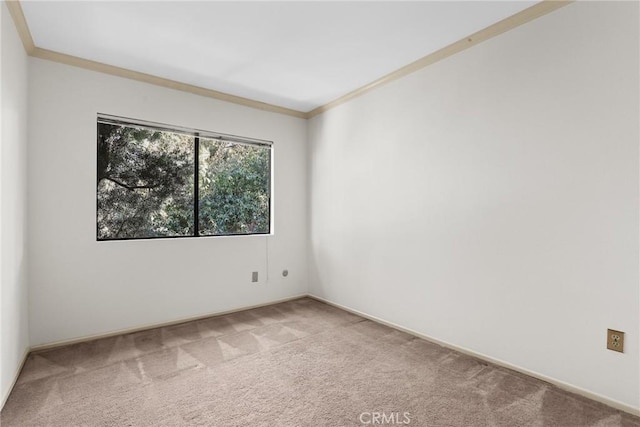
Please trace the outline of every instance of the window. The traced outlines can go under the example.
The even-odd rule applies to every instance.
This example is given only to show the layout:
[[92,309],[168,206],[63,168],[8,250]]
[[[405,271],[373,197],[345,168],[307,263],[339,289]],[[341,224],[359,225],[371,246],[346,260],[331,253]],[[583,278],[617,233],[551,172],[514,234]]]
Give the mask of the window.
[[97,240],[109,240],[263,234],[270,233],[271,142],[262,141],[187,129],[171,128],[161,125],[100,115],[97,124]]

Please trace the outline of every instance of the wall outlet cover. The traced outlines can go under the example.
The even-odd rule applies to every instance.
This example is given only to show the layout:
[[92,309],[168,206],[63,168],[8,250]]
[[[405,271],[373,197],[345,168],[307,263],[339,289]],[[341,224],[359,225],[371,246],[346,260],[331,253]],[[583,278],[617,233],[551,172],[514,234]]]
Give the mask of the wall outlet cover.
[[619,352],[624,352],[624,332],[608,329],[607,332],[607,349]]

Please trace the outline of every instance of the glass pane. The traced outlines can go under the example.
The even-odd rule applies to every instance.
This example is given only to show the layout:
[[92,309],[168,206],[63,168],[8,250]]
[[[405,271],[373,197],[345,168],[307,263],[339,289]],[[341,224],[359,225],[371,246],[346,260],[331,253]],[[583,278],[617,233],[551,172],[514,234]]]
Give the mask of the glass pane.
[[98,123],[97,213],[97,239],[114,239],[160,237],[193,235],[194,165],[194,140],[191,136],[118,125]]
[[199,227],[201,235],[259,234],[269,233],[270,221],[270,164],[271,149],[267,147],[231,143],[213,139],[200,138],[199,187]]

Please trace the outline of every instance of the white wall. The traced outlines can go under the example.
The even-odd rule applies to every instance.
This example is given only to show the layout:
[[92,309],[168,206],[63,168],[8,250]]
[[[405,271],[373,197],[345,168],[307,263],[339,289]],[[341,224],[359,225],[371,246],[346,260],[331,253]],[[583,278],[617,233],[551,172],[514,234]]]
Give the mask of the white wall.
[[[639,315],[639,130],[638,3],[578,2],[375,90],[312,119],[309,124],[310,204],[310,287],[313,294],[441,340],[565,382],[637,408],[640,402]],[[607,327],[627,332],[624,355],[605,349]]]
[[[31,344],[36,345],[168,321],[272,301],[307,293],[306,174],[306,121],[42,60],[30,58],[29,214],[30,228],[29,244],[31,303],[30,310]],[[103,113],[274,141],[274,189],[275,235],[271,237],[256,236],[97,242],[95,236],[96,206],[96,113]],[[251,283],[251,271],[259,271],[260,283]],[[283,279],[281,270],[289,269],[289,276]],[[267,244],[268,252],[269,279],[267,284]]]
[[28,339],[28,294],[26,252],[25,247],[27,236],[26,213],[26,157],[27,135],[27,58],[6,5],[3,1],[0,7],[1,50],[0,71],[1,89],[0,142],[0,338],[0,409],[4,402],[16,377],[29,344]]

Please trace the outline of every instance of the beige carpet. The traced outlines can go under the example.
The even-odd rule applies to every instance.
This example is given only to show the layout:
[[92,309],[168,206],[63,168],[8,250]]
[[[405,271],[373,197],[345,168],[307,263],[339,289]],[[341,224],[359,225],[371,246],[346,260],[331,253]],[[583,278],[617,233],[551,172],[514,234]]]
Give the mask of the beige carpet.
[[294,301],[224,316],[69,346],[31,355],[1,415],[2,426],[346,426],[383,425],[444,426],[640,426],[640,419],[562,391],[548,384],[477,360],[309,299]]

